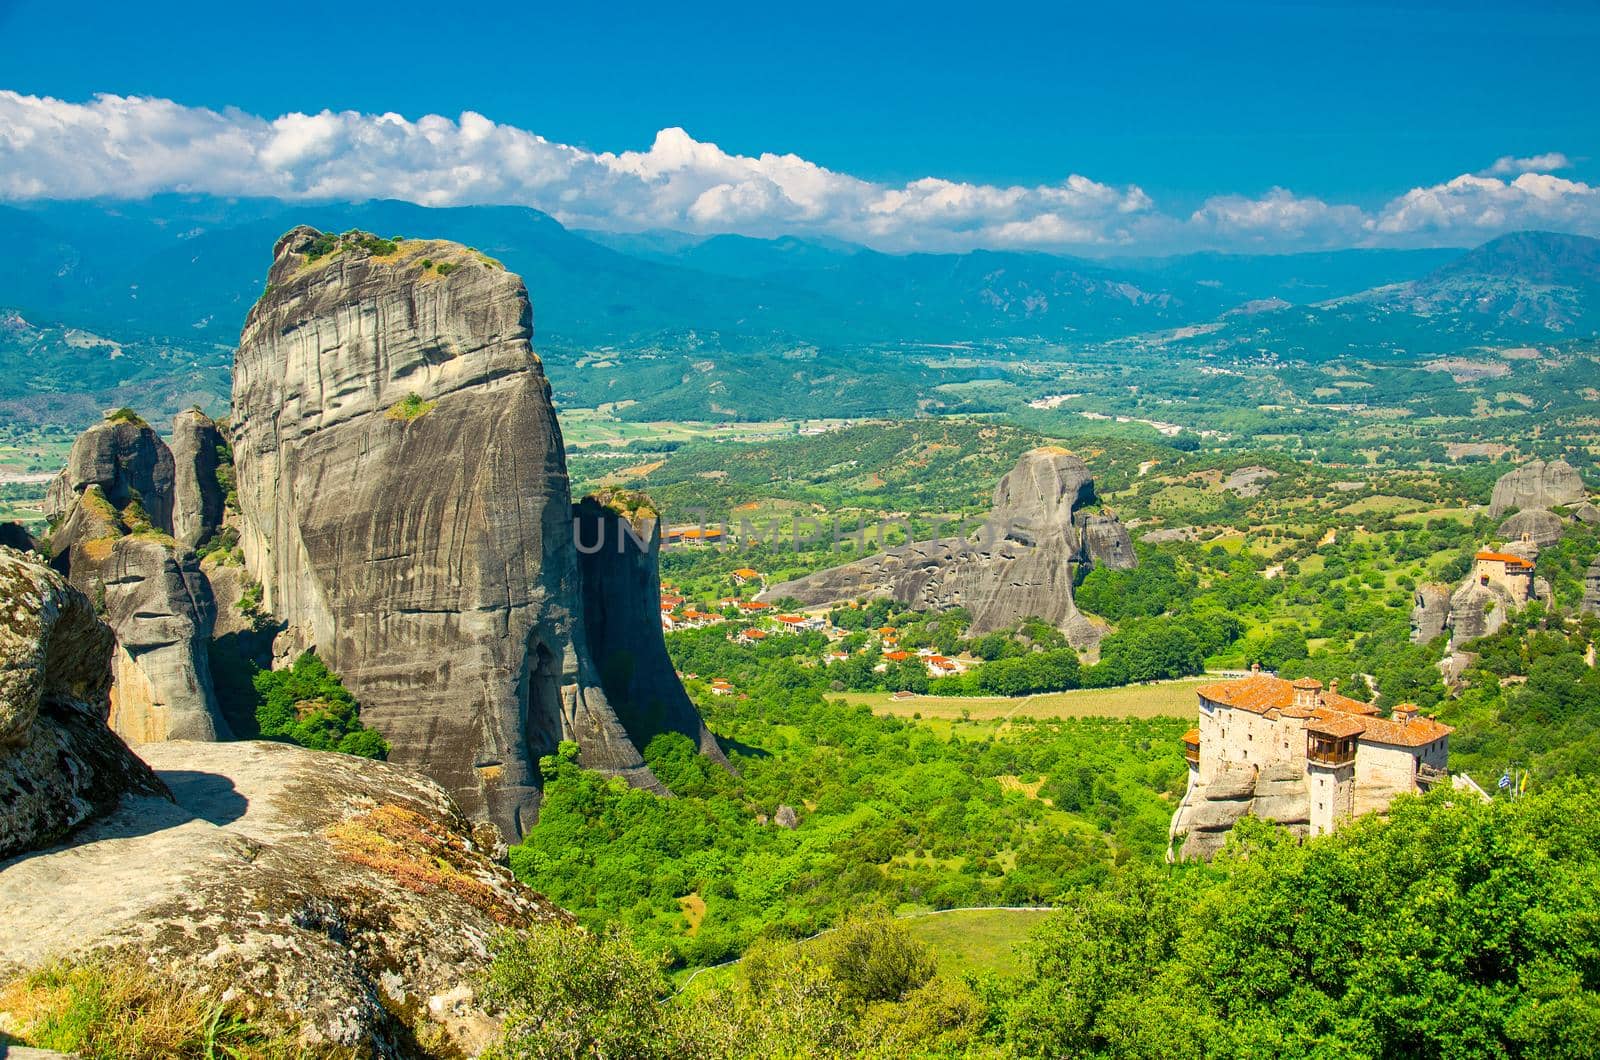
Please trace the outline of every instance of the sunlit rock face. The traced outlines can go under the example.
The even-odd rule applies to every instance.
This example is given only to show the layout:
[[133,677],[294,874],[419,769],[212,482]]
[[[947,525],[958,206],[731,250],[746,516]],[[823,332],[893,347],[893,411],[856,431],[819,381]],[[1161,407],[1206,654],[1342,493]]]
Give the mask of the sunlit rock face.
[[520,835],[538,804],[537,758],[567,739],[579,742],[581,763],[622,775],[637,785],[659,787],[605,697],[585,639],[567,470],[548,383],[530,345],[532,312],[523,282],[496,263],[456,244],[422,240],[390,244],[359,233],[340,239],[302,226],[278,240],[265,294],[247,318],[235,362],[233,439],[244,561],[264,587],[265,604],[299,647],[313,646],[360,700],[365,721],[392,743],[392,760],[418,767],[443,784],[471,815],[487,815],[511,838]]
[[1087,511],[1095,498],[1092,476],[1081,459],[1061,448],[1046,447],[1026,452],[996,486],[990,515],[983,527],[969,537],[915,543],[768,588],[762,598],[773,600],[792,597],[808,605],[885,595],[909,606],[930,609],[962,606],[972,615],[971,632],[978,634],[1011,628],[1026,618],[1039,617],[1063,631],[1074,645],[1085,647],[1097,642],[1103,631],[1077,609],[1072,592],[1077,566],[1092,563],[1125,570],[1136,562],[1128,532],[1113,516]]

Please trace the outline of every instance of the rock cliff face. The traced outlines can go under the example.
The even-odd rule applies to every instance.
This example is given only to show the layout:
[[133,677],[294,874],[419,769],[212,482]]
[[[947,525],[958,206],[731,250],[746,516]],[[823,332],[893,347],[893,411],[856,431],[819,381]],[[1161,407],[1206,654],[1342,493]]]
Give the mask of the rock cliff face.
[[118,642],[113,662],[111,726],[124,740],[135,744],[170,739],[215,740],[230,735],[215,702],[206,649],[215,613],[210,590],[191,553],[171,537],[175,490],[174,464],[170,449],[143,423],[107,422],[88,429],[75,443],[66,468],[51,486],[46,511],[57,527],[51,537],[52,563],[104,613]]
[[277,242],[266,292],[247,318],[235,362],[233,441],[244,561],[264,587],[266,607],[338,672],[363,705],[363,718],[392,743],[392,760],[422,768],[451,791],[471,814],[485,814],[514,839],[537,802],[536,758],[565,738],[579,742],[581,762],[659,788],[606,698],[586,643],[564,451],[545,376],[530,347],[531,309],[521,280],[482,256],[454,244],[419,240],[393,245],[359,233],[337,239],[302,226]]
[[1528,540],[1542,548],[1553,546],[1559,542],[1566,525],[1561,517],[1543,508],[1528,508],[1520,511],[1504,520],[1498,529],[1498,536],[1509,542]]
[[659,614],[660,587],[658,561],[660,530],[658,515],[646,496],[629,493],[608,493],[584,498],[574,509],[583,593],[584,626],[601,678],[603,689],[635,744],[642,748],[657,734],[677,731],[693,740],[701,752],[726,766],[726,759],[684,690],[666,650]]
[[1097,643],[1101,631],[1078,610],[1073,599],[1074,566],[1098,561],[1113,567],[1133,566],[1133,550],[1126,529],[1111,516],[1080,514],[1095,498],[1092,478],[1082,460],[1064,450],[1049,447],[1026,452],[997,485],[988,522],[968,539],[919,542],[772,587],[762,594],[764,599],[796,598],[808,606],[861,597],[887,596],[905,604],[927,609],[964,605],[972,615],[971,632],[983,633],[1007,628],[1035,615],[1063,630],[1071,642],[1080,647]]
[[1445,632],[1451,609],[1451,592],[1447,585],[1425,584],[1418,587],[1414,595],[1414,604],[1411,615],[1412,642],[1420,644],[1428,643]]
[[1082,546],[1082,554],[1092,566],[1123,570],[1132,569],[1138,564],[1130,532],[1114,515],[1104,514],[1078,515]]
[[1449,624],[1452,647],[1460,646],[1472,640],[1497,633],[1510,613],[1511,600],[1495,586],[1485,586],[1469,579],[1451,595]]
[[1490,517],[1498,517],[1509,509],[1550,508],[1555,506],[1580,504],[1586,500],[1585,488],[1580,473],[1563,459],[1549,462],[1533,460],[1500,477],[1493,490],[1490,506]]
[[[0,628],[0,860],[58,842],[75,829],[114,810],[126,793],[165,798],[165,788],[106,726],[112,633],[96,616],[89,600],[36,558],[0,546],[0,614],[7,616]],[[8,921],[24,907],[0,901]]]
[[180,413],[175,419],[170,447],[174,464],[175,491],[172,517],[174,537],[183,545],[192,549],[209,539],[221,528],[224,516],[224,492],[217,475],[222,462],[220,453],[225,447],[225,440],[215,423],[201,412],[191,410]]
[[1301,771],[1286,765],[1267,766],[1258,772],[1255,766],[1237,765],[1220,769],[1198,795],[1191,793],[1193,804],[1182,807],[1174,824],[1175,831],[1186,834],[1180,853],[1183,859],[1210,859],[1225,846],[1228,833],[1239,820],[1250,814],[1281,824],[1297,837],[1305,837],[1309,830],[1310,809],[1306,785]]

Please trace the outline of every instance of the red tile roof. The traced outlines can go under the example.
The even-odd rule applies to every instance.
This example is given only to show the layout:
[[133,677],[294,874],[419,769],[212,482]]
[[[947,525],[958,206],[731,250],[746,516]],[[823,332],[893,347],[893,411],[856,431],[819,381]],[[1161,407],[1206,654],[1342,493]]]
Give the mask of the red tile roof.
[[1337,737],[1359,736],[1362,741],[1417,748],[1450,734],[1454,729],[1433,719],[1414,715],[1408,721],[1380,718],[1375,707],[1328,691],[1320,692],[1317,706],[1308,711],[1293,706],[1295,687],[1311,688],[1299,682],[1312,680],[1304,678],[1294,683],[1265,674],[1254,674],[1250,677],[1201,686],[1196,692],[1203,698],[1223,705],[1260,714],[1277,709],[1283,716],[1307,718],[1307,730]]
[[[1196,691],[1200,696],[1220,704],[1260,714],[1275,709],[1292,717],[1306,717],[1311,715],[1294,707],[1295,683],[1260,672],[1245,678],[1202,685]],[[1321,691],[1320,704],[1345,713],[1369,715],[1378,713],[1375,707],[1330,691]],[[1320,689],[1320,682],[1313,686]]]
[[1475,554],[1474,560],[1500,562],[1509,567],[1523,567],[1532,568],[1533,564],[1524,557],[1512,554],[1489,551],[1481,551]]

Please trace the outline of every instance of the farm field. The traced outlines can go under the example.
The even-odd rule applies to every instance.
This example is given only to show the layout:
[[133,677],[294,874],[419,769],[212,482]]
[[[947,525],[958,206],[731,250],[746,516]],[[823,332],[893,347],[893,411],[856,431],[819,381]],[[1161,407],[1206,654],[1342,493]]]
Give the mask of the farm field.
[[950,720],[993,721],[1015,717],[1054,718],[1105,717],[1115,718],[1188,717],[1195,709],[1194,689],[1216,678],[1202,677],[1102,689],[1086,689],[1017,697],[918,696],[897,700],[888,692],[843,693],[838,697],[853,705],[866,705],[875,713],[908,718],[919,715],[922,720]]
[[[899,915],[897,919],[910,935],[931,947],[942,973],[953,976],[991,974],[1012,975],[1024,969],[1022,945],[1050,914],[1050,909],[959,909],[911,912]],[[679,975],[678,984],[685,999],[717,987],[728,985],[739,973],[735,962]]]

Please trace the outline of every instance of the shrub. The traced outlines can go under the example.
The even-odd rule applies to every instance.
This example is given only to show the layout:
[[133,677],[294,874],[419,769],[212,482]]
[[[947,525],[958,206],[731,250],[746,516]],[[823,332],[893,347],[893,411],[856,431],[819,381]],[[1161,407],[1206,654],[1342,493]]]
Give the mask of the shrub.
[[335,750],[364,757],[383,759],[390,747],[377,733],[365,728],[359,719],[359,705],[340,680],[312,650],[307,650],[286,670],[256,672],[251,684],[261,698],[255,712],[262,738],[282,740],[317,750]]
[[400,422],[407,423],[414,421],[431,412],[436,407],[436,402],[425,400],[419,395],[413,392],[390,408],[386,414],[387,418]]

